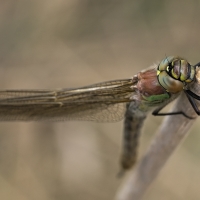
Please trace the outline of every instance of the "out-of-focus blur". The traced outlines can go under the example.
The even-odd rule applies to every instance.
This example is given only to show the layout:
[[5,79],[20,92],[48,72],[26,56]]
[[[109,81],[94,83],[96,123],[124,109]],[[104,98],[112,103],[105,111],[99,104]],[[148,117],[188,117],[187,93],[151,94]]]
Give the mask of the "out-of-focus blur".
[[[178,55],[187,59],[192,65],[200,61],[200,32],[199,19],[200,1],[191,0],[185,3],[171,0],[160,1],[130,0],[126,1],[110,0],[66,0],[53,1],[37,0],[9,0],[0,2],[0,89],[49,89],[81,86],[113,79],[129,78],[141,70],[169,55]],[[92,200],[113,199],[120,185],[128,174],[123,178],[119,179],[115,176],[119,171],[119,159],[121,144],[123,122],[109,124],[85,122],[67,122],[54,123],[50,122],[0,122],[0,199],[30,200],[67,200]],[[186,199],[195,200],[200,198],[200,137],[198,120],[182,145],[169,160],[165,167],[144,196],[144,200],[182,200]],[[156,130],[163,118],[149,116],[140,139],[139,160],[147,148]]]

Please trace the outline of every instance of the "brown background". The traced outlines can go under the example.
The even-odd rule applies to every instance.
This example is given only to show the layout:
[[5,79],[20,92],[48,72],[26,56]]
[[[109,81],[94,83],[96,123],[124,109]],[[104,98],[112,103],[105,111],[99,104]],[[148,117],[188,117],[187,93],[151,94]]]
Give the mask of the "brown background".
[[[162,59],[167,55],[179,55],[185,57],[193,64],[200,61],[199,18],[200,2],[193,0],[189,1],[129,0],[125,1],[113,0],[60,0],[56,1],[34,0],[27,1],[23,0],[1,0],[0,5],[0,79],[1,89],[32,89],[75,87],[108,80],[132,77],[137,72]],[[117,190],[126,177],[117,180],[116,175],[119,169],[118,161],[121,147],[122,127],[122,122],[108,124],[84,122],[32,122],[28,123],[16,122],[0,122],[0,199],[31,200],[52,200],[56,199],[83,200],[113,199]],[[181,146],[170,159],[155,182],[151,185],[143,200],[182,200],[186,199],[195,200],[200,198],[200,138],[198,120],[195,124],[188,137]],[[156,129],[162,121],[162,117],[155,117],[149,116],[144,129],[140,144],[140,158],[153,137]]]

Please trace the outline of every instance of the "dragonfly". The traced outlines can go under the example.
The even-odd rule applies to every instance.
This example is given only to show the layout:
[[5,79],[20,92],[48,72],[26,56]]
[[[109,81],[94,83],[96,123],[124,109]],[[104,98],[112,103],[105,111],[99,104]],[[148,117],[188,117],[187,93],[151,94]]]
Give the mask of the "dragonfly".
[[190,65],[188,61],[178,56],[168,56],[161,61],[158,65],[146,69],[139,72],[131,78],[104,82],[83,87],[49,90],[0,90],[0,121],[28,121],[49,120],[54,121],[77,120],[81,120],[103,122],[115,122],[124,119],[123,141],[123,145],[120,162],[123,170],[129,169],[135,164],[137,157],[137,152],[138,142],[142,127],[148,113],[151,111],[154,116],[175,115],[181,114],[188,118],[193,119],[183,111],[163,113],[161,111],[164,107],[180,95],[181,92],[184,91],[195,112],[200,116],[200,111],[194,99],[200,100],[200,96],[189,90],[187,86],[195,80],[196,68],[200,66],[200,62],[194,65]]

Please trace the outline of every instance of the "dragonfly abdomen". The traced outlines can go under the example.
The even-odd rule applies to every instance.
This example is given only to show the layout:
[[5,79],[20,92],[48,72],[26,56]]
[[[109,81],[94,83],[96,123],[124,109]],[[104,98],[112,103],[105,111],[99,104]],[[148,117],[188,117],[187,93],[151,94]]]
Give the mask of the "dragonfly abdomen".
[[137,153],[139,138],[141,131],[142,126],[144,121],[146,117],[146,113],[138,109],[138,107],[137,102],[132,102],[127,104],[127,109],[125,115],[124,123],[123,138],[123,148],[120,163],[121,161],[121,166],[123,170],[126,170],[131,168],[135,163],[137,159]]

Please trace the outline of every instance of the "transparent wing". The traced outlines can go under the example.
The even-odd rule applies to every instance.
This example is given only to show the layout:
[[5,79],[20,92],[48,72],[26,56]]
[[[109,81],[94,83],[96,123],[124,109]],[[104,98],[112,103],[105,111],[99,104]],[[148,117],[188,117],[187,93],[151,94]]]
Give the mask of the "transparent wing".
[[121,120],[124,116],[125,111],[127,102],[130,102],[130,98],[134,91],[130,88],[133,84],[132,79],[126,79],[122,80],[109,81],[80,88],[52,90],[12,90],[0,91],[0,121],[22,120],[26,121],[35,120],[52,120],[56,121],[65,120],[84,120],[93,121],[108,122],[117,121]]

